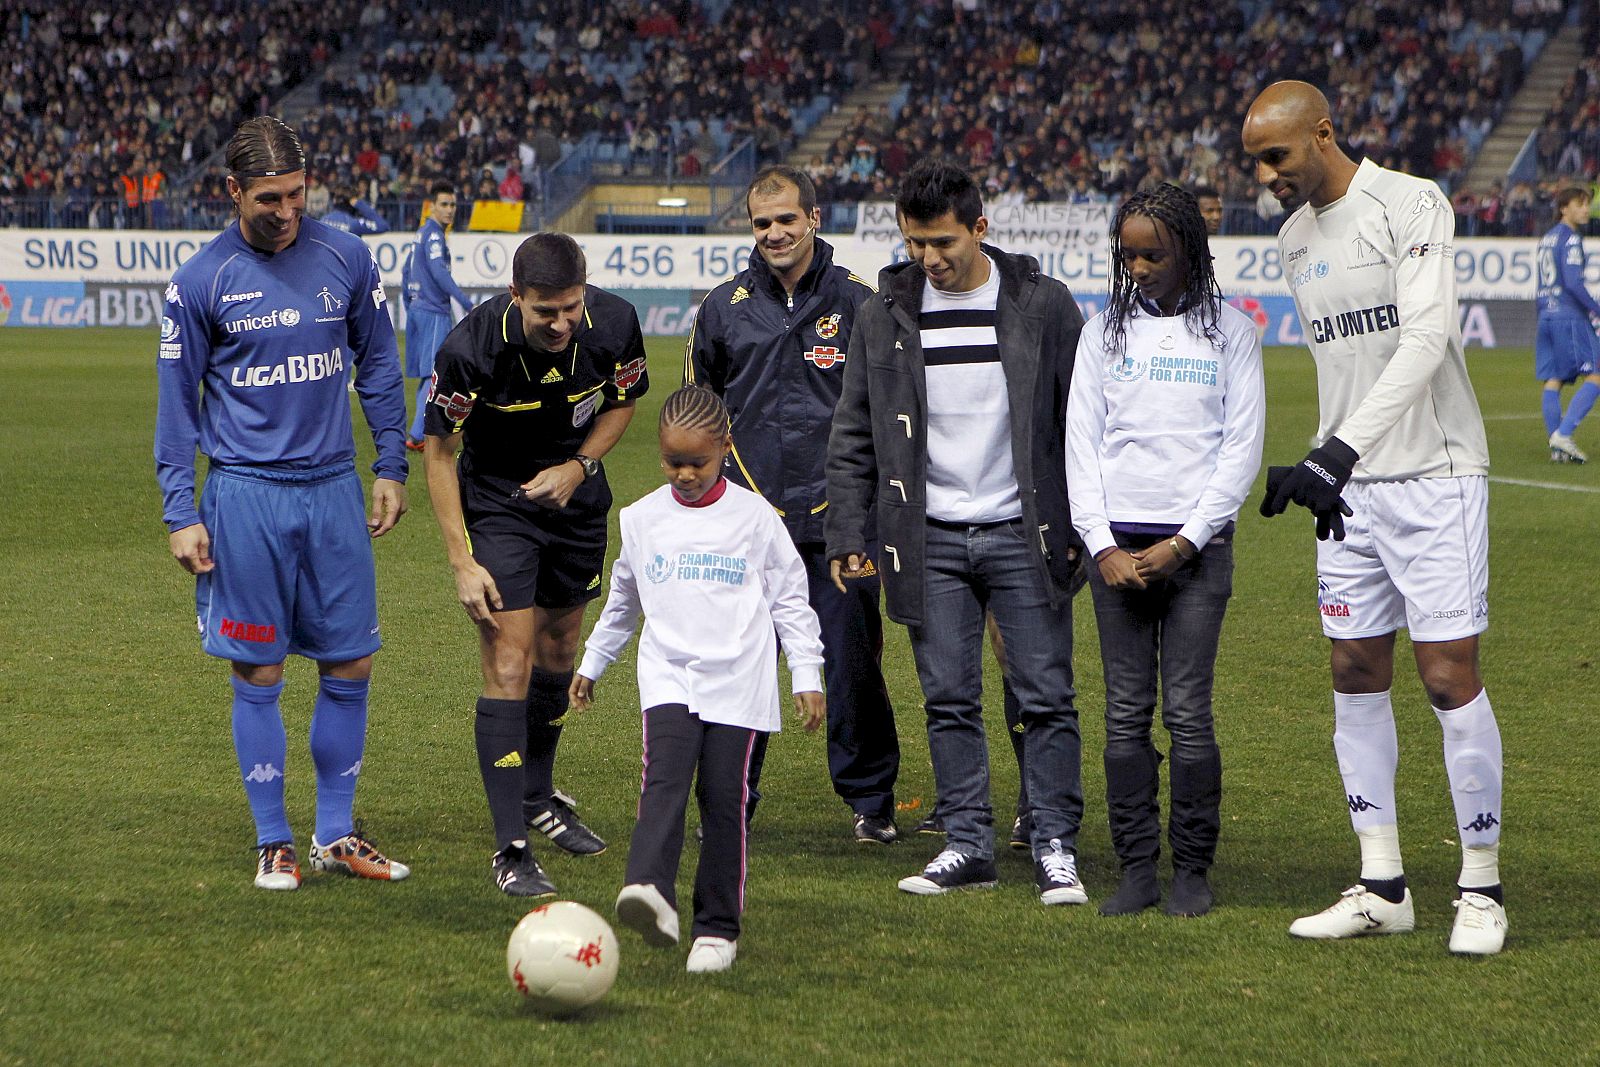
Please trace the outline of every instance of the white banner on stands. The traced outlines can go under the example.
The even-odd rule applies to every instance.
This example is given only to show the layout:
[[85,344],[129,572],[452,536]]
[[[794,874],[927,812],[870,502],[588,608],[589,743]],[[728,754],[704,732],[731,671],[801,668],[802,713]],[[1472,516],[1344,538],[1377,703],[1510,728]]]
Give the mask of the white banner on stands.
[[[0,232],[0,285],[45,283],[165,285],[173,272],[215,235],[183,231],[4,230]],[[753,244],[741,236],[624,237],[577,235],[587,255],[591,282],[606,288],[708,290],[746,266]],[[1066,282],[1081,297],[1103,297],[1111,278],[1105,205],[1036,205],[1007,211],[993,243],[1008,250],[1037,256],[1045,273]],[[1532,300],[1535,292],[1535,238],[1461,238],[1454,243],[1459,298],[1463,300]],[[1212,242],[1219,284],[1227,296],[1288,296],[1274,237],[1220,237]],[[454,278],[466,290],[494,290],[508,284],[511,260],[522,235],[462,233],[450,236]],[[837,261],[875,285],[880,268],[904,257],[903,248],[872,205],[864,205],[861,233],[828,237]],[[410,234],[388,234],[366,238],[386,284],[397,287]],[[1590,286],[1600,287],[1600,256],[1589,265]]]

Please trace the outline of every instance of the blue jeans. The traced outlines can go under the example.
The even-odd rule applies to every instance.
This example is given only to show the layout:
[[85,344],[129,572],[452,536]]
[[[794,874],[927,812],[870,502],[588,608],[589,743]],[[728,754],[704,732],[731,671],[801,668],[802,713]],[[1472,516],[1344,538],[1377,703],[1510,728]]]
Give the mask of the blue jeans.
[[949,849],[982,859],[993,857],[993,822],[989,799],[988,753],[982,718],[982,658],[985,609],[994,612],[1005,644],[1008,680],[1017,698],[1024,734],[1026,787],[1032,806],[1035,855],[1056,838],[1067,852],[1073,852],[1083,810],[1080,771],[1081,752],[1071,658],[1072,627],[1070,599],[1052,607],[1022,521],[983,526],[956,526],[929,520],[926,547],[926,623],[908,629],[924,696],[933,771]]

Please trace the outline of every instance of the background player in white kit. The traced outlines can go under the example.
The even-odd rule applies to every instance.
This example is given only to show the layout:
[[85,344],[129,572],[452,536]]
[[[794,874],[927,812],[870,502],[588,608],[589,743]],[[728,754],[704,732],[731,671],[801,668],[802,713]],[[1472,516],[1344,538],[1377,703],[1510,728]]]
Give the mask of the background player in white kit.
[[1307,82],[1285,81],[1268,86],[1253,103],[1243,126],[1243,147],[1256,161],[1257,177],[1292,214],[1278,235],[1283,261],[1317,368],[1322,443],[1295,467],[1270,469],[1261,513],[1274,516],[1297,502],[1317,515],[1319,600],[1325,634],[1332,639],[1336,754],[1362,855],[1361,878],[1331,908],[1291,924],[1293,936],[1320,939],[1412,931],[1415,916],[1400,857],[1394,787],[1398,750],[1390,697],[1395,631],[1409,629],[1419,672],[1443,730],[1445,760],[1464,854],[1450,951],[1481,955],[1499,952],[1507,929],[1497,858],[1501,815],[1502,755],[1498,727],[1478,670],[1478,636],[1487,626],[1487,449],[1482,420],[1466,370],[1455,297],[1452,208],[1434,183],[1349,159],[1336,143],[1326,98]]
[[641,794],[623,888],[616,901],[617,917],[653,945],[667,946],[680,940],[675,885],[684,837],[684,816],[691,781],[696,779],[703,839],[694,887],[693,941],[686,970],[700,973],[727,970],[735,960],[744,900],[749,765],[757,737],[781,729],[775,661],[779,638],[791,670],[795,706],[809,732],[825,718],[822,684],[823,647],[817,616],[810,605],[806,568],[782,520],[765,498],[723,477],[723,462],[733,444],[728,410],[715,392],[689,384],[666,399],[660,417],[661,461],[668,483],[620,512],[621,551],[612,568],[609,596],[569,688],[571,704],[583,709],[591,705],[595,683],[630,640],[641,612],[647,617],[639,643],[637,668],[644,746]]

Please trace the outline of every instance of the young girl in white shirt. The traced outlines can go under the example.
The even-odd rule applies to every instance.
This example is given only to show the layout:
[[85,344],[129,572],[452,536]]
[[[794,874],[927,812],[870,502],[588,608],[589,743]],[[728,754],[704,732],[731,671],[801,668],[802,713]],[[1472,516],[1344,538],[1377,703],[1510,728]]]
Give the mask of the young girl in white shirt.
[[615,905],[618,919],[658,947],[679,942],[675,884],[682,850],[688,792],[694,779],[704,837],[696,875],[689,972],[726,971],[735,959],[744,899],[748,765],[757,734],[781,729],[775,659],[780,639],[792,673],[795,709],[809,732],[824,718],[821,631],[809,601],[804,567],[778,515],[762,497],[727,481],[720,472],[732,443],[727,410],[719,397],[704,388],[688,385],[666,398],[659,423],[661,462],[669,483],[620,511],[621,549],[612,569],[609,595],[570,687],[570,701],[578,709],[591,706],[596,681],[629,641],[641,612],[646,618],[638,649],[637,674],[643,718],[643,786],[624,881]]
[[1113,276],[1108,308],[1084,327],[1078,344],[1067,413],[1067,476],[1073,521],[1095,562],[1090,572],[1107,694],[1105,766],[1111,835],[1123,874],[1117,891],[1099,907],[1105,915],[1134,914],[1159,902],[1160,821],[1156,798],[1160,756],[1151,739],[1158,680],[1170,743],[1169,836],[1174,874],[1165,911],[1183,917],[1204,914],[1214,903],[1208,879],[1220,828],[1221,762],[1213,726],[1212,689],[1218,641],[1232,585],[1234,518],[1258,471],[1264,435],[1264,396],[1260,345],[1253,322],[1223,301],[1214,277],[1204,220],[1194,196],[1172,184],[1136,193],[1121,206],[1111,226]]

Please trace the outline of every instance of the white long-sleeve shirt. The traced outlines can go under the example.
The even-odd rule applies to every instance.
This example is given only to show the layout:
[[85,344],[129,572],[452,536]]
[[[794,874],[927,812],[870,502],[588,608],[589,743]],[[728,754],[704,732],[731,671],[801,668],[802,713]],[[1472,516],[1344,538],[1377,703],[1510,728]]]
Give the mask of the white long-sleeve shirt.
[[1466,368],[1457,310],[1454,263],[1454,215],[1450,204],[1433,182],[1382,168],[1368,160],[1361,163],[1345,196],[1319,210],[1302,204],[1278,234],[1282,262],[1317,369],[1320,412],[1319,439],[1338,436],[1359,455],[1353,479],[1367,481],[1486,474],[1489,464],[1483,423]]
[[1109,354],[1104,334],[1105,312],[1092,319],[1080,334],[1067,410],[1066,472],[1073,522],[1092,556],[1114,545],[1112,523],[1175,526],[1198,549],[1236,515],[1258,472],[1264,441],[1265,411],[1261,348],[1253,321],[1230,306],[1220,308],[1221,347],[1189,331],[1182,316],[1157,316],[1138,302],[1128,320],[1123,351]]
[[608,598],[586,646],[579,673],[597,681],[630,640],[641,611],[646,618],[638,649],[637,676],[642,710],[664,704],[683,704],[703,721],[774,732],[781,729],[776,664],[777,642],[780,638],[791,672],[794,692],[821,691],[822,645],[818,620],[809,603],[806,571],[779,516],[761,496],[729,482],[721,498],[700,508],[680,503],[665,485],[620,511],[621,551],[612,568]]

